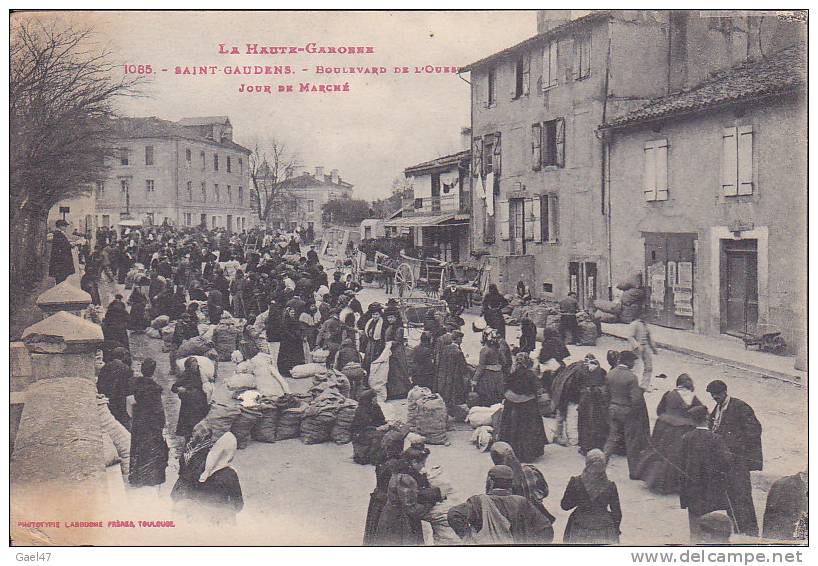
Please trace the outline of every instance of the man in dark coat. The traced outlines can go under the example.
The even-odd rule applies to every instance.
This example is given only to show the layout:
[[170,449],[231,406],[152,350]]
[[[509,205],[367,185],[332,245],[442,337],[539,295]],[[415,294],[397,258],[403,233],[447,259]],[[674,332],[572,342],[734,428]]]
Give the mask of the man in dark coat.
[[626,450],[630,479],[637,479],[636,474],[640,453],[646,445],[650,436],[649,423],[645,426],[643,416],[646,412],[643,390],[639,386],[637,377],[632,371],[637,357],[632,351],[625,351],[620,354],[617,366],[608,373],[608,400],[610,424],[609,435],[603,450],[608,458],[614,453],[618,444],[624,439]]
[[65,232],[68,226],[68,222],[59,219],[56,223],[57,230],[53,232],[49,269],[49,275],[55,278],[56,284],[60,284],[72,274],[75,273],[72,251],[72,246]]
[[334,280],[330,287],[330,294],[333,298],[333,302],[337,301],[338,298],[343,294],[346,289],[345,283],[341,280],[342,274],[339,272],[335,272],[333,275]]
[[800,540],[804,538],[802,524],[808,514],[808,476],[806,471],[793,475],[783,477],[773,483],[768,494],[763,521],[763,538],[778,541],[785,541]]
[[726,494],[731,455],[722,437],[708,429],[708,413],[706,407],[699,405],[688,410],[688,414],[697,427],[682,437],[681,457],[680,492],[680,508],[688,510],[691,544],[702,542],[701,523],[702,516],[713,511],[726,510],[729,506]]
[[117,347],[111,353],[111,360],[101,368],[97,381],[97,387],[98,393],[106,396],[109,401],[108,407],[114,418],[130,430],[130,418],[126,409],[126,397],[131,394],[130,390],[133,373],[130,367],[124,361],[127,357],[127,351],[121,347]]
[[753,502],[750,471],[762,471],[763,459],[761,441],[762,428],[751,407],[744,401],[727,395],[727,385],[722,381],[716,380],[707,385],[707,391],[718,404],[710,414],[711,429],[717,434],[723,437],[732,455],[727,491],[730,504],[728,511],[735,524],[736,532],[749,536],[759,536],[758,524]]

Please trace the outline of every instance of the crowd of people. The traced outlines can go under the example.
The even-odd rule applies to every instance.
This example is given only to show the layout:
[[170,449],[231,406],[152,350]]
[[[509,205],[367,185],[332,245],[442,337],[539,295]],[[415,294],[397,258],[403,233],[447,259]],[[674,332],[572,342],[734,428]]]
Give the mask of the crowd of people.
[[[164,483],[169,451],[162,432],[166,425],[161,386],[155,382],[156,361],[147,357],[134,371],[129,334],[144,332],[160,315],[176,322],[170,354],[170,373],[177,373],[172,390],[182,401],[175,433],[185,441],[172,498],[210,510],[229,523],[243,506],[240,482],[230,463],[236,450],[236,438],[229,432],[215,440],[198,426],[209,410],[196,358],[187,358],[181,371],[176,368],[176,347],[199,334],[197,310],[205,303],[210,324],[217,324],[226,311],[245,322],[235,347],[249,360],[258,347],[250,329],[262,325],[278,377],[285,378],[317,348],[328,352],[326,365],[340,370],[358,364],[367,374],[387,368],[384,399],[363,380],[354,384],[358,407],[352,427],[353,460],[375,466],[375,484],[365,522],[364,544],[422,544],[422,525],[433,507],[446,499],[445,490],[432,486],[424,471],[430,451],[421,440],[393,430],[372,450],[376,428],[387,423],[381,408],[384,400],[403,399],[414,385],[424,387],[441,396],[451,416],[469,407],[503,405],[491,452],[494,465],[487,473],[486,490],[449,509],[442,521],[451,532],[447,542],[548,544],[554,539],[554,516],[542,505],[549,488],[541,471],[531,464],[543,455],[548,439],[542,417],[545,413],[558,419],[554,443],[576,447],[586,460],[583,472],[569,480],[560,507],[572,512],[564,530],[563,543],[618,544],[623,511],[616,484],[606,476],[607,463],[616,454],[625,454],[630,478],[661,494],[678,494],[681,508],[688,510],[691,542],[708,542],[731,532],[758,537],[759,529],[751,494],[750,471],[762,469],[761,426],[749,404],[727,394],[726,383],[711,380],[706,389],[717,405],[710,413],[696,395],[693,379],[684,373],[661,399],[652,435],[645,397],[651,382],[633,373],[637,362],[650,363],[643,350],[654,349],[648,333],[636,334],[634,349],[609,352],[607,372],[592,353],[569,365],[565,336],[574,330],[567,321],[559,331],[545,330],[537,353],[537,328],[524,316],[518,344],[506,342],[505,299],[492,284],[482,301],[481,349],[476,367],[469,364],[462,349],[464,320],[453,314],[426,317],[418,346],[409,350],[399,303],[394,299],[362,306],[356,295],[362,287],[348,275],[326,273],[313,247],[304,252],[297,235],[156,228],[134,229],[122,234],[101,228],[94,248],[80,250],[84,271],[81,286],[100,304],[100,284],[117,282],[132,291],[127,300],[118,292],[106,307],[102,325],[105,340],[97,390],[108,398],[111,414],[131,432],[131,486],[156,486]],[[763,535],[795,539],[802,514],[777,502],[770,492]],[[790,481],[779,490],[782,498],[797,496],[798,483]],[[576,300],[561,305],[562,319],[570,316]],[[525,285],[517,294],[531,296]]]

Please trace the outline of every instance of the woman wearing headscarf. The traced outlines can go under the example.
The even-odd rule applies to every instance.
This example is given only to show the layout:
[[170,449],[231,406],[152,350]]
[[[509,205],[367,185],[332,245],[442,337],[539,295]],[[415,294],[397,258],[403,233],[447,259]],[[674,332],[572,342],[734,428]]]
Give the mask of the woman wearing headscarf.
[[370,319],[365,324],[363,333],[366,343],[363,368],[368,372],[370,371],[372,362],[378,358],[385,348],[384,336],[385,326],[385,322],[382,317],[383,309],[379,303],[374,303],[369,306]]
[[404,342],[404,330],[402,320],[398,308],[389,308],[385,309],[386,326],[384,330],[384,343],[391,343],[391,355],[389,361],[389,370],[387,384],[387,399],[400,399],[405,398],[412,386],[408,366]]
[[284,310],[280,332],[280,347],[277,366],[281,376],[290,377],[292,368],[305,363],[303,331],[298,318],[306,306],[306,302],[296,298],[288,301]]
[[414,385],[434,389],[435,375],[434,352],[432,344],[432,333],[425,331],[421,334],[419,346],[415,347],[412,353],[412,365],[413,371],[412,380]]
[[425,465],[429,450],[412,447],[404,452],[400,468],[391,475],[387,489],[387,501],[381,513],[372,543],[376,545],[404,546],[424,544],[421,520],[434,504],[421,497],[419,484],[414,476],[420,473]]
[[586,463],[582,474],[571,478],[561,501],[562,510],[568,511],[574,509],[566,525],[563,542],[567,544],[618,544],[622,516],[617,488],[615,483],[609,480],[606,473],[607,459],[601,450],[593,449],[586,456]]
[[147,299],[139,286],[135,286],[127,302],[131,307],[128,325],[129,330],[137,332],[144,332],[148,326],[149,322],[146,315]]
[[102,323],[103,339],[118,342],[120,346],[130,352],[130,347],[127,329],[130,317],[126,307],[122,300],[123,296],[117,293],[114,300],[109,305]]
[[177,502],[186,502],[185,508],[190,515],[204,522],[217,525],[234,524],[236,515],[244,506],[242,491],[237,473],[230,465],[237,448],[237,440],[231,432],[227,432],[214,443],[211,438],[193,439],[188,443],[180,465],[179,478],[171,493],[172,499]]
[[578,417],[578,430],[580,453],[584,455],[592,449],[602,449],[608,437],[608,407],[606,381],[606,372],[601,368],[597,359],[593,354],[587,354],[584,360],[584,367],[580,369],[577,377],[579,390]]
[[525,462],[532,462],[544,454],[543,446],[548,442],[545,432],[542,418],[540,414],[536,395],[539,385],[537,376],[531,368],[533,364],[527,353],[520,352],[515,357],[516,368],[506,380],[501,424],[498,436],[499,440],[506,442],[512,446],[519,459]]
[[478,364],[473,378],[474,388],[479,397],[480,405],[487,407],[503,401],[505,389],[504,376],[498,347],[499,333],[491,329],[487,329],[483,332],[482,341],[483,346],[480,352]]
[[169,317],[171,321],[179,319],[186,311],[186,299],[184,287],[177,286],[175,294],[171,295],[168,306],[168,312],[166,313]]
[[171,390],[178,395],[181,401],[176,431],[176,435],[183,437],[186,441],[191,437],[194,427],[207,415],[209,408],[206,394],[203,389],[201,375],[197,359],[192,356],[185,359],[184,370],[172,386]]
[[662,494],[678,493],[680,484],[680,472],[682,464],[682,437],[696,426],[688,414],[690,408],[703,405],[694,393],[695,387],[689,375],[683,373],[677,378],[676,388],[664,394],[657,407],[657,417],[652,436],[647,447],[643,450],[637,467],[636,476],[644,481],[652,492]]
[[162,387],[153,378],[157,363],[152,358],[146,358],[141,365],[141,374],[133,380],[132,393],[135,403],[132,409],[129,482],[132,487],[151,486],[158,486],[164,483],[169,451],[163,436],[163,431],[165,424],[165,415],[162,400]]
[[372,441],[376,428],[386,423],[384,415],[377,401],[377,395],[375,390],[369,389],[361,393],[358,400],[358,405],[350,428],[353,451],[353,459],[356,463],[364,465],[371,463],[372,447]]
[[547,327],[543,328],[543,339],[538,358],[538,362],[542,365],[548,366],[551,360],[556,361],[557,367],[550,363],[551,367],[543,370],[542,379],[543,388],[550,391],[552,388],[552,384],[558,373],[566,367],[564,360],[570,356],[570,352],[562,341],[557,330]]
[[536,341],[537,329],[534,323],[529,317],[527,313],[524,313],[520,321],[521,333],[519,341],[519,350],[528,353],[533,352],[536,348]]
[[449,408],[465,403],[468,392],[468,385],[471,375],[465,357],[459,345],[454,338],[453,333],[446,333],[439,338],[440,350],[435,383],[433,390],[442,397]]
[[503,441],[497,441],[492,446],[490,453],[494,465],[505,465],[510,467],[514,474],[512,486],[512,493],[524,497],[533,503],[536,508],[553,524],[556,519],[544,506],[543,501],[549,494],[548,485],[542,473],[536,466],[529,464],[521,464],[511,445]]
[[403,452],[404,436],[400,431],[392,430],[384,435],[381,444],[384,456],[384,461],[377,464],[375,469],[376,479],[376,488],[371,494],[366,518],[363,544],[368,546],[374,544],[376,530],[382,511],[386,504],[389,481],[394,473],[401,468],[401,457]]
[[208,317],[210,324],[218,324],[220,321],[224,310],[222,293],[218,290],[214,289],[207,294]]
[[502,311],[508,305],[508,301],[500,294],[496,284],[490,284],[488,291],[483,299],[482,306],[482,315],[488,326],[495,329],[499,332],[500,336],[505,337],[505,320]]

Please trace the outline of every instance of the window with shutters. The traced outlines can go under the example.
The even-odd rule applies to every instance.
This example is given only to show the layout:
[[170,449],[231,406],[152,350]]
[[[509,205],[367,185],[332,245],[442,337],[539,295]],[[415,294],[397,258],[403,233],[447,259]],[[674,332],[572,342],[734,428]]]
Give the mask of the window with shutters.
[[207,197],[206,182],[202,180],[201,185],[201,198],[202,202],[206,202],[207,201]]
[[541,241],[547,243],[558,243],[559,239],[559,207],[558,196],[553,194],[540,195],[540,219]]
[[644,148],[644,159],[643,186],[644,196],[646,201],[664,201],[668,199],[668,159],[667,154],[668,144],[666,139],[661,140],[655,140],[646,142]]
[[206,168],[206,156],[204,151],[200,151],[201,166],[201,170],[205,170]]
[[154,180],[149,179],[145,181],[146,195],[147,198],[150,199],[153,197],[155,190],[155,185]]
[[243,188],[244,187],[240,186],[238,188],[238,200],[239,204],[243,204],[244,195]]
[[563,168],[565,161],[565,123],[563,118],[560,118],[543,123],[541,128],[542,142],[541,140],[542,164],[544,167],[553,166]]
[[482,175],[482,163],[483,141],[482,137],[477,137],[473,139],[472,156],[473,163],[472,164],[472,172],[475,177]]
[[542,148],[542,124],[533,124],[531,128],[531,161],[533,170],[538,171],[541,169],[541,165],[543,161]]
[[129,166],[129,148],[119,148],[119,158],[121,166]]
[[520,56],[515,63],[515,83],[512,98],[516,99],[529,94],[530,84],[530,58],[527,53]]
[[574,41],[574,79],[579,80],[589,77],[591,73],[590,57],[591,55],[591,37],[590,33],[586,33],[575,36]]
[[243,161],[240,157],[238,160],[239,168],[240,175],[243,175]]
[[231,167],[231,158],[232,157],[228,156],[226,158],[226,171],[227,173],[231,173],[232,172]]
[[546,45],[543,50],[543,64],[542,89],[545,90],[557,85],[558,81],[557,52],[557,47],[558,43],[555,41]]
[[219,158],[218,154],[214,154],[213,157],[213,170],[215,171],[219,171]]
[[185,149],[185,154],[186,166],[189,168],[191,164],[192,157],[192,153],[190,148]]
[[737,127],[724,128],[722,135],[722,195],[727,196],[752,195],[754,191],[753,170],[753,129],[751,124]]
[[215,183],[214,186],[214,194],[215,202],[220,202],[220,189],[219,184]]
[[95,182],[96,188],[96,195],[97,199],[103,199],[104,197],[104,182],[102,181],[97,181]]
[[509,240],[510,235],[509,228],[509,222],[510,202],[507,200],[498,200],[495,209],[497,220],[497,228],[500,234],[500,240]]
[[154,165],[154,146],[145,146],[145,165],[150,166]]
[[233,200],[232,195],[232,187],[231,185],[227,185],[227,195],[228,203],[232,203]]
[[488,72],[487,83],[487,106],[491,107],[495,106],[496,102],[496,70],[491,68]]
[[486,175],[494,171],[494,149],[495,141],[493,136],[487,136],[483,143],[483,174]]
[[186,184],[188,200],[192,202],[192,183],[191,181],[187,181],[187,186]]

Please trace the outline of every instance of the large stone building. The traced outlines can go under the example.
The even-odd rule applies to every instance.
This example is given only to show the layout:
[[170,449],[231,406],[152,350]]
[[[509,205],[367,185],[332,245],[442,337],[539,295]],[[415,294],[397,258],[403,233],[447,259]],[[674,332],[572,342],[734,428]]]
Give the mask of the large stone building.
[[125,219],[137,220],[147,224],[171,224],[179,226],[221,227],[233,232],[248,229],[255,224],[250,198],[249,161],[250,150],[234,142],[231,122],[226,116],[196,118],[187,118],[174,122],[153,117],[143,118],[120,118],[113,121],[116,156],[108,158],[109,177],[95,186],[97,226],[112,226]]
[[[674,68],[673,77],[695,74],[701,83],[692,86],[681,81],[675,87],[682,89],[610,122],[602,128],[609,146],[611,253],[614,279],[633,271],[642,271],[650,294],[646,319],[657,324],[715,335],[723,333],[741,336],[776,328],[794,350],[803,347],[806,323],[806,163],[807,159],[806,46],[781,47],[800,36],[796,33],[738,48],[740,65],[710,76],[699,68],[700,61],[689,59],[688,70]],[[691,18],[683,24],[689,38],[703,33],[711,23]],[[689,53],[702,52],[687,45]]]
[[322,208],[327,202],[352,197],[354,186],[341,178],[337,169],[331,170],[329,174],[324,174],[324,167],[318,165],[312,173],[296,167],[287,168],[285,179],[278,184],[276,190],[281,193],[282,210],[271,210],[268,225],[272,227],[287,230],[294,230],[298,228],[305,230],[311,228],[317,239],[321,236],[326,226],[322,214]]

